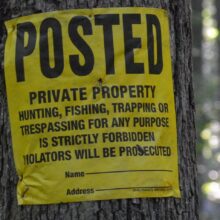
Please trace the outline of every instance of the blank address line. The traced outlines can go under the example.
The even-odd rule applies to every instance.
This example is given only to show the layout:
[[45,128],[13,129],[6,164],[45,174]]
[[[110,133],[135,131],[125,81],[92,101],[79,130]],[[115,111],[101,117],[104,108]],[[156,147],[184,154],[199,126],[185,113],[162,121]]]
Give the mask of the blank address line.
[[142,187],[136,186],[138,187],[132,187],[116,188],[100,189],[96,189],[96,191],[109,191],[118,190],[122,190],[137,189],[135,190],[140,189],[146,189],[151,191],[154,190],[165,190],[169,191],[167,190],[172,190],[172,186],[154,186],[146,187]]
[[146,170],[122,170],[110,171],[94,172],[84,173],[87,175],[91,175],[106,174],[121,173],[137,172],[173,172],[173,170],[166,170],[162,169],[164,170],[160,169],[162,170],[156,169],[150,169]]

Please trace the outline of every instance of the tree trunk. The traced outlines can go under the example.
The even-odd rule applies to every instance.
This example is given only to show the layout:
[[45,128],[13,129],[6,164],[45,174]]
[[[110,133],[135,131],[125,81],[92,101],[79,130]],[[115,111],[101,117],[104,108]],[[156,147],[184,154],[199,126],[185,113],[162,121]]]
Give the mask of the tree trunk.
[[[189,220],[198,219],[197,177],[195,151],[194,101],[192,85],[191,39],[191,12],[189,0],[180,0],[176,1],[168,0],[100,0],[68,0],[64,1],[58,0],[54,1],[28,0],[23,1],[7,0],[1,0],[0,7],[0,58],[1,62],[0,73],[0,181],[0,220],[14,220],[18,219],[27,220],[37,219],[48,220],[69,219],[108,220],[138,219],[136,220],[153,219],[176,220],[185,219]],[[24,15],[55,10],[71,8],[114,7],[119,7],[122,6],[138,6],[162,8],[167,9],[170,19],[170,27],[171,49],[173,68],[174,85],[177,117],[179,164],[179,171],[181,195],[181,199],[169,198],[113,200],[109,201],[88,202],[54,205],[26,206],[18,206],[16,198],[16,186],[18,179],[13,160],[12,147],[5,87],[3,63],[4,43],[6,37],[6,33],[3,27],[3,21],[12,18]]]
[[202,47],[202,1],[200,0],[196,0],[192,1],[192,6],[193,12],[192,19],[194,24],[193,27],[193,53],[194,57],[193,58],[194,60],[193,71],[196,75],[196,77],[200,78],[202,73],[201,67]]

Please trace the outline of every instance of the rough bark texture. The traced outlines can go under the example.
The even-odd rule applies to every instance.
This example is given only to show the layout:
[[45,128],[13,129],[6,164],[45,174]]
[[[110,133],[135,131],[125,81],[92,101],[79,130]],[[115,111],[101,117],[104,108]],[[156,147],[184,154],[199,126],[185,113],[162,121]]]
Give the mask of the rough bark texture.
[[[184,219],[191,220],[198,219],[197,176],[196,169],[195,146],[194,107],[194,102],[192,86],[191,69],[192,64],[191,57],[191,17],[190,0],[180,0],[176,1],[170,0],[67,0],[63,1],[59,0],[1,0],[0,5],[0,59],[1,63],[0,76],[0,220],[33,220],[37,219],[46,220],[70,219],[89,220],[140,220],[149,219],[156,220],[160,219],[169,220],[179,220]],[[3,63],[4,43],[6,35],[3,25],[4,20],[24,15],[48,11],[71,8],[113,7],[119,7],[122,6],[139,6],[163,8],[169,11],[170,19],[171,49],[172,53],[173,71],[175,90],[175,96],[177,117],[178,139],[179,161],[180,186],[182,195],[182,199],[167,198],[145,199],[136,199],[88,202],[56,205],[28,206],[18,206],[16,199],[16,187],[17,179],[13,159],[10,129],[8,115],[7,103],[3,70]]]
[[[192,3],[193,13],[192,18],[194,23],[193,34],[193,56],[194,61],[192,62],[194,63],[193,67],[193,71],[199,78],[201,77],[202,67],[201,63],[202,51],[202,11],[202,1],[200,0],[193,0]],[[218,14],[220,14],[219,12]]]

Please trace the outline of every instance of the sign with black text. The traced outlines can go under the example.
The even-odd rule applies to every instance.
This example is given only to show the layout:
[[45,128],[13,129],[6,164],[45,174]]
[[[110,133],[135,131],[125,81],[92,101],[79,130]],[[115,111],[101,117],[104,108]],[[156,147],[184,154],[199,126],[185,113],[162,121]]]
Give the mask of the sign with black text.
[[19,179],[17,190],[18,203],[22,205],[31,204],[45,204],[97,200],[104,200],[126,198],[161,197],[180,197],[178,178],[176,120],[171,65],[168,18],[166,11],[161,9],[137,8],[100,8],[98,9],[79,9],[36,14],[7,21],[6,25],[8,34],[5,51],[5,74],[15,163]]

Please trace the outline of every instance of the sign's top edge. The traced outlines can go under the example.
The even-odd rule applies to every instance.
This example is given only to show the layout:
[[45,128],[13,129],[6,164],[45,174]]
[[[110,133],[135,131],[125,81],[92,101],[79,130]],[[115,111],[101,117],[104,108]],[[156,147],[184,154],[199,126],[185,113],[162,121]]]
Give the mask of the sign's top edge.
[[153,13],[157,14],[159,13],[164,14],[168,13],[166,9],[150,7],[107,7],[105,8],[81,8],[73,9],[75,8],[61,10],[57,10],[39,13],[35,13],[28,15],[24,15],[6,20],[5,23],[6,26],[9,26],[17,22],[21,22],[25,21],[39,18],[49,16],[54,16],[58,14],[60,15],[65,14],[65,15],[69,14],[84,15],[89,15],[91,16],[98,13],[107,14],[111,14],[114,12],[123,13],[121,12],[132,13],[142,12],[142,13],[146,11],[146,13]]

